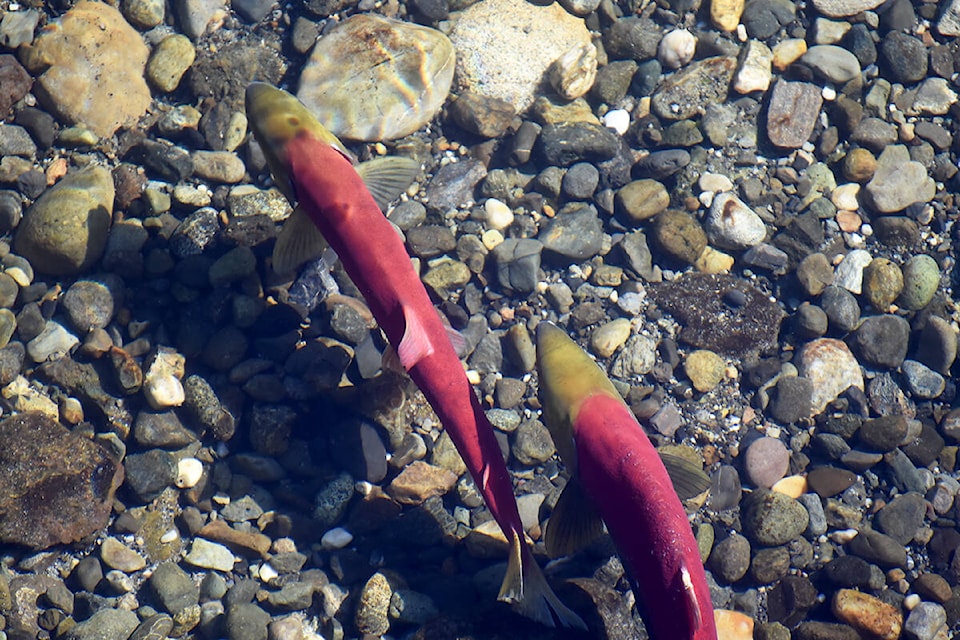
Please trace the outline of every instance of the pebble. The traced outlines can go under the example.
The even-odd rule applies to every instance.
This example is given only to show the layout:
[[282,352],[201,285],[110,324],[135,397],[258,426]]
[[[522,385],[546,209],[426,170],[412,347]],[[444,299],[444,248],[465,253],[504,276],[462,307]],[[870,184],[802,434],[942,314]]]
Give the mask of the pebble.
[[243,603],[230,607],[227,611],[223,625],[229,640],[266,640],[268,636],[267,627],[271,620],[271,616],[258,605],[250,603]]
[[88,618],[74,625],[64,636],[67,640],[122,640],[129,637],[139,625],[140,621],[135,612],[125,609],[105,608],[97,611]]
[[800,58],[800,62],[809,67],[818,75],[830,82],[842,84],[859,77],[861,70],[859,60],[849,51],[843,47],[827,44],[819,44],[809,48],[805,54]]
[[809,524],[809,515],[800,503],[784,494],[758,489],[750,497],[746,503],[743,524],[746,535],[752,540],[764,546],[775,546],[787,543],[800,536]]
[[547,165],[568,166],[585,161],[594,162],[601,162],[614,157],[620,148],[620,140],[614,132],[607,128],[598,124],[579,122],[566,122],[555,124],[547,124],[541,131],[537,148],[542,159]]
[[940,280],[940,271],[939,266],[933,258],[925,254],[920,254],[910,258],[904,265],[902,270],[904,286],[898,299],[898,304],[905,309],[918,310],[925,308],[933,299]]
[[[574,100],[585,95],[595,83],[597,76],[597,48],[592,43],[577,45],[569,49],[553,62],[549,71],[550,83],[560,96],[567,100]],[[579,15],[577,11],[573,11],[574,15]],[[590,5],[596,0],[589,0]]]
[[632,223],[641,222],[651,218],[664,211],[669,206],[670,198],[666,189],[661,182],[650,179],[643,179],[630,182],[618,190],[615,199],[616,208]]
[[910,160],[909,153],[904,145],[890,145],[885,148],[878,159],[877,167],[872,179],[867,183],[865,190],[870,205],[881,213],[893,213],[901,211],[912,204],[929,202],[935,196],[936,188],[933,178],[928,175],[926,169],[921,163]]
[[945,390],[946,382],[943,376],[920,363],[913,360],[904,360],[901,367],[908,388],[914,396],[924,399],[931,399],[939,397]]
[[226,546],[201,538],[194,538],[189,551],[184,557],[185,561],[196,567],[228,572],[233,570],[236,559]]
[[177,471],[176,478],[174,483],[178,488],[187,489],[195,487],[199,482],[203,474],[203,465],[201,461],[194,458],[187,457],[180,460],[177,465]]
[[592,205],[584,205],[572,204],[562,210],[544,226],[537,238],[542,244],[545,251],[579,262],[589,259],[601,251],[603,240],[603,227],[597,211]]
[[766,237],[766,228],[764,222],[754,211],[735,195],[729,192],[721,192],[715,197],[704,222],[707,233],[713,244],[719,247],[736,250],[742,250],[759,244]]
[[906,636],[920,640],[933,640],[947,636],[949,630],[947,614],[943,606],[930,602],[921,602],[908,613],[903,625],[903,631]]
[[621,347],[622,347],[630,336],[632,331],[632,325],[629,319],[624,318],[620,318],[604,324],[595,329],[591,335],[590,342],[592,351],[598,356],[602,358],[609,358]]
[[125,573],[133,573],[142,569],[146,566],[146,559],[135,551],[131,549],[115,538],[111,537],[106,537],[103,542],[100,549],[100,556],[104,564],[114,569],[120,570]]
[[745,51],[733,81],[733,89],[741,94],[747,94],[757,91],[763,92],[767,91],[773,79],[771,68],[774,62],[774,52],[765,44],[757,40],[750,40],[745,47]]
[[725,379],[726,369],[726,364],[720,356],[709,350],[697,350],[690,353],[684,361],[684,370],[696,390],[703,393],[714,390]]
[[106,245],[111,219],[114,196],[114,184],[110,172],[103,167],[92,165],[69,174],[54,186],[46,190],[28,209],[15,235],[14,250],[35,265],[42,265],[43,272],[55,275],[76,275],[90,268],[102,255]]
[[422,461],[415,461],[406,467],[387,487],[387,491],[392,498],[403,504],[420,504],[433,496],[441,496],[447,493],[455,484],[457,476],[446,469],[428,464]]
[[100,2],[84,2],[74,6],[57,20],[58,28],[42,31],[22,60],[28,69],[39,74],[38,83],[51,108],[71,124],[83,123],[99,136],[109,138],[120,126],[129,126],[146,113],[151,101],[150,91],[144,79],[148,50],[141,37],[114,7]]
[[354,622],[357,628],[361,633],[376,636],[384,635],[390,628],[389,614],[390,604],[393,594],[393,589],[388,580],[382,573],[377,572],[373,574],[363,587],[360,592],[354,617]]
[[904,279],[900,267],[886,258],[876,258],[867,265],[863,272],[863,293],[865,297],[876,310],[882,313],[888,311],[890,306],[897,298],[903,289]]
[[803,82],[790,82],[782,79],[775,82],[771,95],[767,115],[767,135],[773,144],[782,148],[799,148],[810,138],[819,115],[823,99],[819,88],[815,85]]
[[515,434],[511,448],[511,452],[516,460],[523,466],[532,466],[546,462],[556,451],[553,441],[547,428],[539,420],[528,420],[520,424]]
[[[449,39],[439,31],[411,23],[393,20],[370,14],[358,14],[345,20],[319,40],[300,76],[300,87],[297,96],[338,137],[369,141],[396,139],[412,133],[433,117],[446,99],[453,81],[454,67],[454,49]],[[354,80],[348,86],[341,81],[345,73]],[[377,42],[377,47],[368,46],[367,42]]]
[[649,373],[653,368],[656,361],[656,342],[647,336],[639,335],[633,335],[627,341],[615,359],[609,372],[614,378],[629,379]]
[[836,592],[832,601],[832,612],[839,619],[865,634],[884,640],[895,640],[900,637],[902,626],[902,614],[893,606],[871,595],[848,589],[841,589]]
[[757,439],[747,448],[744,458],[744,468],[748,478],[756,486],[762,488],[770,488],[785,476],[789,466],[789,452],[779,439],[770,437],[762,437]]
[[710,568],[722,581],[728,584],[735,583],[745,576],[749,568],[751,548],[748,539],[733,531],[730,535],[715,544],[710,557]]
[[718,56],[693,62],[664,81],[652,96],[651,105],[654,112],[663,119],[672,121],[688,119],[711,103],[721,102],[726,95],[736,68],[736,59],[732,57]]
[[684,66],[692,60],[697,46],[697,38],[686,29],[676,29],[664,35],[658,46],[658,58],[665,68],[675,70]]
[[829,338],[820,338],[805,344],[799,351],[797,359],[799,374],[813,382],[813,395],[811,399],[813,415],[819,415],[828,404],[834,400],[850,386],[863,390],[865,385],[858,361],[844,342]]
[[873,256],[868,252],[861,249],[855,249],[846,254],[836,268],[834,275],[833,284],[846,290],[854,294],[860,294],[862,291],[863,273],[864,268],[873,261]]
[[745,4],[745,0],[715,0],[710,3],[710,18],[712,23],[718,28],[724,31],[732,31],[736,30],[744,10]]
[[942,374],[948,373],[952,364],[956,358],[958,349],[957,342],[957,333],[954,327],[944,319],[937,316],[930,316],[922,329],[916,359],[934,370]]
[[199,603],[199,590],[188,573],[174,562],[165,562],[156,567],[149,579],[150,588],[160,605],[170,614],[174,615]]
[[908,347],[910,330],[908,322],[902,317],[889,314],[878,316],[872,316],[864,319],[853,335],[853,343],[861,357],[866,363],[879,367],[893,369],[899,366],[905,359]]
[[162,92],[168,93],[177,89],[184,75],[193,63],[196,57],[196,51],[189,38],[178,34],[172,34],[161,41],[152,52],[146,66],[146,77],[151,84]]

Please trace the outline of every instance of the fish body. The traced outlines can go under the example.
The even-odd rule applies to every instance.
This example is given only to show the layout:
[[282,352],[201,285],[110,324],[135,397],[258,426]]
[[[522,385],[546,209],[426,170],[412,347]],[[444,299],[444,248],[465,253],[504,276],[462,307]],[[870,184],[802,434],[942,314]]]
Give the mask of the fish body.
[[513,603],[519,612],[552,627],[554,615],[563,625],[584,627],[578,616],[563,605],[552,592],[526,543],[510,477],[493,431],[472,388],[448,334],[408,256],[400,237],[387,219],[341,147],[318,133],[320,125],[293,96],[265,84],[252,84],[247,91],[247,106],[254,132],[270,158],[276,179],[288,179],[290,193],[340,258],[345,270],[363,294],[368,306],[399,357],[401,363],[432,406],[458,450],[482,494],[486,504],[511,546],[508,568],[499,599]]
[[717,634],[709,590],[696,542],[684,509],[662,459],[606,375],[580,347],[555,325],[542,322],[538,328],[537,342],[540,394],[545,420],[573,477],[564,492],[581,498],[562,496],[547,526],[547,545],[568,552],[577,546],[577,540],[586,541],[598,530],[595,524],[587,522],[591,508],[603,519],[632,580],[634,591],[644,606],[646,626],[655,640],[716,640]]

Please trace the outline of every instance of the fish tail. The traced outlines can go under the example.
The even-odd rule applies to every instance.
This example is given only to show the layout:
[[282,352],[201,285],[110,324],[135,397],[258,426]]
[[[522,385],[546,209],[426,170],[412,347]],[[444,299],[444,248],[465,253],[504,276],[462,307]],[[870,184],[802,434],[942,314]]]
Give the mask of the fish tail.
[[502,584],[498,599],[511,604],[515,611],[528,618],[550,627],[555,627],[558,621],[561,626],[586,630],[586,625],[578,615],[563,604],[553,591],[529,549],[515,530],[512,534],[507,571]]

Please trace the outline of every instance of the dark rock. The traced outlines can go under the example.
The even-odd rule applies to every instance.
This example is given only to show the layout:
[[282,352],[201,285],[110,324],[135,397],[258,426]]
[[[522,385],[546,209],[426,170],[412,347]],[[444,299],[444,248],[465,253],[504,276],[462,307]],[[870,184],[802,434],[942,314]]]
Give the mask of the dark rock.
[[0,56],[0,105],[0,118],[6,118],[14,104],[27,95],[32,87],[33,81],[30,75],[17,60],[14,55],[5,54]]
[[883,567],[899,567],[904,565],[906,561],[906,550],[903,545],[892,538],[879,532],[868,529],[861,529],[858,535],[853,538],[847,545],[848,552],[856,555],[869,562],[875,563]]
[[438,169],[426,187],[425,191],[428,209],[442,214],[474,201],[474,191],[477,184],[486,177],[487,171],[484,165],[476,160],[463,160],[444,165]]
[[898,367],[905,359],[909,344],[910,325],[905,318],[889,314],[877,316],[872,316],[865,319],[854,333],[853,340],[856,347],[864,361],[875,366],[892,369]]
[[612,130],[598,125],[580,122],[567,122],[556,124],[549,124],[543,127],[536,148],[545,164],[559,166],[569,166],[579,162],[587,161],[592,162],[608,160],[618,153],[620,146],[619,138]]
[[603,231],[602,224],[595,208],[590,205],[574,204],[562,210],[544,226],[537,239],[543,244],[543,249],[578,263],[593,257],[601,250]]
[[633,175],[639,178],[649,178],[661,180],[676,174],[689,164],[691,160],[690,153],[683,149],[670,149],[659,151],[655,151],[646,156],[636,163],[633,168]]
[[[777,304],[770,301],[769,297],[743,280],[727,275],[687,274],[672,282],[648,284],[648,293],[655,302],[666,311],[672,314],[683,327],[680,336],[681,340],[696,347],[726,353],[764,352],[776,346],[783,313]],[[744,303],[734,307],[727,302],[732,291],[743,295]]]
[[870,563],[854,555],[838,556],[824,566],[824,573],[831,583],[840,587],[866,589],[870,586],[871,574]]
[[166,488],[174,483],[177,469],[176,463],[171,454],[157,449],[153,449],[143,453],[128,455],[124,461],[126,476],[125,486],[134,492],[143,502],[148,502],[159,496]]
[[920,493],[910,492],[896,497],[882,508],[876,515],[875,524],[881,531],[898,542],[905,545],[912,541],[917,532],[923,524],[926,511],[926,502]]
[[543,245],[540,241],[532,239],[524,239],[508,238],[493,250],[492,254],[495,262],[498,282],[504,288],[522,293],[528,293],[534,290],[539,279],[539,272]]
[[899,415],[893,416],[884,416],[864,422],[858,432],[858,437],[861,444],[870,450],[881,452],[891,451],[899,445],[907,435],[907,423],[905,418]]
[[109,456],[101,446],[92,441],[74,434],[39,413],[25,413],[8,418],[0,423],[0,480],[0,537],[4,542],[38,548],[45,548],[55,544],[75,542],[105,526],[111,511],[114,494],[124,478],[123,467]]

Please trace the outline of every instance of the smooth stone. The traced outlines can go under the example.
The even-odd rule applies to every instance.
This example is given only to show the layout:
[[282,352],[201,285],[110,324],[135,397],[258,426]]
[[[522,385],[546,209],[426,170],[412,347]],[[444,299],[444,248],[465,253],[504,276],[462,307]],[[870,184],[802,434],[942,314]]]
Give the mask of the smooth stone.
[[149,52],[140,35],[123,17],[117,9],[105,3],[81,1],[57,20],[58,28],[43,31],[32,45],[25,48],[22,59],[26,67],[39,75],[35,90],[45,105],[70,124],[82,123],[101,137],[109,137],[120,127],[129,126],[146,113],[151,101],[151,93],[143,76]]
[[761,437],[754,441],[746,451],[744,461],[744,468],[748,477],[752,483],[761,488],[770,488],[785,475],[789,467],[789,453],[785,446],[779,439],[770,437]]
[[67,640],[126,640],[140,624],[137,614],[130,610],[118,608],[105,608],[97,611],[88,618],[75,624],[63,637]]
[[162,23],[165,16],[165,2],[158,0],[124,0],[120,5],[121,10],[124,15],[133,25],[143,29],[151,29]]
[[697,39],[688,29],[676,29],[664,35],[658,46],[658,59],[666,69],[675,70],[684,66],[692,60],[697,46]]
[[825,44],[810,47],[804,55],[800,58],[800,62],[808,66],[816,73],[828,81],[838,84],[843,84],[859,76],[861,71],[860,64],[855,55],[843,47]]
[[233,554],[226,546],[200,538],[194,538],[190,550],[184,558],[187,563],[197,567],[226,572],[232,571],[236,560]]
[[42,14],[36,8],[17,11],[9,10],[5,11],[0,22],[0,45],[11,50],[16,50],[20,45],[32,43],[35,31]]
[[742,250],[759,244],[766,237],[766,227],[762,219],[747,205],[735,195],[729,192],[718,193],[713,201],[704,222],[707,233],[714,245],[723,248],[735,250]]
[[387,489],[388,494],[400,503],[416,505],[421,504],[429,498],[446,494],[455,484],[457,477],[448,470],[419,461],[415,461],[407,467],[395,478],[391,482]]
[[773,79],[772,66],[774,59],[774,53],[767,45],[758,40],[749,40],[745,46],[744,54],[740,60],[738,69],[734,77],[733,84],[734,90],[741,94],[747,94],[757,91],[764,92],[768,89]]
[[614,354],[620,347],[622,347],[630,336],[632,331],[632,325],[629,319],[623,318],[619,318],[610,322],[603,324],[593,331],[590,338],[591,350],[600,357],[604,358],[608,358]]
[[873,316],[864,319],[853,335],[853,344],[865,362],[878,367],[893,369],[901,365],[906,356],[909,343],[910,326],[908,322],[903,317],[888,314]]
[[[590,37],[583,21],[564,10],[559,4],[537,5],[517,0],[490,0],[470,6],[462,12],[449,36],[456,50],[456,84],[459,89],[501,99],[511,103],[518,114],[527,109],[549,81],[551,65],[559,58],[573,49],[590,45]],[[522,59],[524,64],[516,64],[517,59]]]
[[878,159],[878,165],[873,177],[866,185],[866,193],[873,208],[882,213],[894,213],[902,210],[915,203],[924,203],[932,200],[936,192],[935,182],[922,164],[911,160],[907,148],[902,145],[892,145],[885,148]]
[[774,395],[768,408],[772,416],[778,421],[785,424],[790,424],[798,422],[812,415],[813,382],[805,377],[797,376],[781,377],[776,386]]
[[931,399],[939,397],[944,391],[946,384],[945,378],[935,371],[914,360],[904,360],[901,367],[908,388],[913,395],[922,399]]
[[163,39],[154,49],[146,65],[146,77],[151,84],[162,92],[167,93],[174,91],[179,85],[184,75],[193,63],[196,57],[196,51],[190,39],[177,33]]
[[831,608],[834,615],[840,620],[848,624],[864,634],[882,640],[897,640],[900,636],[903,616],[899,609],[869,594],[849,589],[840,589],[834,595]]
[[100,549],[100,556],[103,562],[108,566],[126,573],[132,573],[143,569],[146,565],[146,559],[137,552],[131,549],[115,538],[111,537],[106,537],[103,542]]
[[539,420],[529,420],[521,423],[515,434],[511,448],[511,453],[518,463],[525,466],[535,466],[545,462],[557,452],[549,431]]
[[[453,80],[455,53],[451,41],[441,32],[420,25],[384,18],[371,14],[358,14],[346,19],[317,42],[300,76],[300,86],[297,96],[328,129],[337,136],[356,140],[373,141],[397,139],[416,131],[434,116],[447,98]],[[343,77],[351,77],[351,83],[343,83]]]
[[925,46],[921,40],[896,30],[887,33],[881,41],[879,48],[880,56],[885,62],[892,81],[908,85],[921,81],[926,77],[928,69],[928,54]]
[[595,84],[597,77],[597,49],[592,43],[576,45],[563,54],[552,63],[549,72],[549,82],[554,89],[563,99],[572,100],[584,96]]
[[749,538],[764,546],[779,546],[799,537],[808,526],[809,516],[806,510],[799,502],[783,494],[758,488],[746,501],[743,522],[745,532]]
[[888,311],[890,306],[903,290],[904,280],[902,272],[898,265],[885,258],[875,258],[865,268],[863,272],[863,294],[873,307],[881,313]]
[[546,164],[556,166],[568,166],[583,162],[601,162],[612,159],[620,149],[620,139],[613,131],[598,124],[579,122],[566,122],[568,123],[548,124],[543,127],[535,149]]
[[814,415],[820,414],[826,407],[849,387],[856,387],[862,391],[864,387],[863,376],[858,362],[844,342],[829,338],[820,338],[804,344],[797,355],[797,364],[800,375],[810,379],[813,384],[813,396],[811,400]]
[[916,358],[920,362],[941,374],[947,374],[956,358],[958,350],[958,340],[956,328],[948,321],[938,316],[930,316],[922,329],[917,351]]
[[924,80],[918,89],[912,105],[912,110],[923,115],[944,115],[949,112],[950,107],[958,101],[958,94],[950,88],[949,81],[944,78],[929,78]]
[[227,0],[177,0],[173,4],[176,13],[180,20],[180,24],[185,34],[193,40],[197,40],[206,34],[217,30],[227,16]]
[[833,18],[837,18],[853,16],[865,11],[873,10],[882,4],[883,0],[814,0],[813,4],[817,11],[826,16]]
[[873,256],[867,251],[860,249],[854,249],[846,254],[836,268],[833,283],[835,286],[840,287],[854,294],[858,294],[862,293],[863,271],[866,266],[872,262]]
[[662,35],[659,25],[651,19],[638,16],[625,16],[614,21],[606,31],[603,40],[604,47],[608,54],[615,59],[631,59],[635,61],[643,61],[653,58],[656,54]]
[[822,466],[811,470],[807,475],[807,481],[811,489],[822,498],[826,498],[836,496],[844,491],[856,482],[856,475],[845,469],[827,466]]
[[767,112],[767,136],[774,145],[783,148],[799,148],[809,139],[817,122],[823,101],[819,87],[810,83],[785,81],[781,79],[773,87]]
[[603,229],[601,220],[595,208],[591,205],[574,204],[563,209],[543,227],[537,238],[542,243],[545,250],[576,262],[587,260],[601,251],[603,239]]
[[746,537],[734,532],[714,545],[710,558],[710,569],[715,574],[725,583],[732,584],[738,581],[746,575],[750,564],[750,544]]
[[692,264],[696,261],[707,246],[707,236],[699,222],[692,216],[686,212],[675,210],[668,210],[656,216],[654,220],[654,231],[653,236],[656,243],[668,256],[687,264]]
[[712,391],[724,380],[726,366],[723,358],[712,351],[700,349],[690,352],[684,361],[684,370],[696,390],[702,393]]
[[732,31],[736,30],[745,7],[745,0],[711,0],[710,5],[710,18],[712,23],[718,28],[724,31]]
[[503,287],[519,292],[530,292],[535,289],[539,280],[539,272],[543,245],[540,241],[533,239],[524,239],[508,238],[493,250],[492,254],[495,262],[498,281]]
[[884,416],[865,421],[857,433],[859,443],[865,448],[883,453],[894,450],[906,438],[908,426],[906,419],[902,416]]
[[44,192],[27,211],[14,239],[14,250],[44,272],[54,275],[75,275],[88,269],[100,258],[106,246],[113,211],[114,189],[113,178],[108,170],[95,164],[69,174],[58,183]]
[[904,265],[902,270],[904,285],[897,302],[904,308],[914,310],[924,309],[933,299],[940,282],[940,268],[935,259],[925,254],[920,254],[910,258]]

